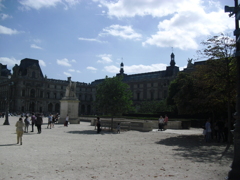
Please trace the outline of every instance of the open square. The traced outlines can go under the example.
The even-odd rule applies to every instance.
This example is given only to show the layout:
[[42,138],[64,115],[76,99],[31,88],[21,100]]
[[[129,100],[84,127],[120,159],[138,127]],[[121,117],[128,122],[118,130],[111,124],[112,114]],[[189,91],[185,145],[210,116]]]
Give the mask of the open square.
[[[224,179],[230,169],[233,153],[233,146],[231,146],[225,154],[226,144],[216,143],[205,143],[200,129],[180,130],[167,130],[163,132],[154,130],[150,132],[128,131],[124,131],[119,134],[104,130],[98,135],[89,122],[82,122],[79,124],[70,124],[67,128],[61,124],[57,124],[51,129],[47,129],[47,118],[44,118],[44,122],[41,134],[37,134],[36,126],[34,132],[30,132],[32,127],[29,127],[29,133],[24,133],[22,146],[16,144],[15,124],[18,118],[16,117],[10,117],[10,126],[0,125],[0,134],[1,138],[0,145],[0,170],[0,180],[17,179],[49,179],[53,180],[66,179],[72,180],[87,179],[119,179],[123,180],[132,179],[140,179],[144,180],[149,179],[164,179],[175,180],[179,179],[200,180],[215,180]],[[0,124],[4,122],[4,118],[0,118]]]

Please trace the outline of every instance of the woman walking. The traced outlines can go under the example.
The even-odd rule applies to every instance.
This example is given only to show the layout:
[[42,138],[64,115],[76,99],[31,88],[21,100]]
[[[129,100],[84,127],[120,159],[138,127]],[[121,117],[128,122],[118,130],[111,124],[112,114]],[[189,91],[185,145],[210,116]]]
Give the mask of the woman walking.
[[22,138],[24,130],[23,131],[24,124],[22,120],[22,118],[18,118],[20,119],[17,121],[15,126],[16,126],[17,139],[17,143],[18,145],[20,141],[20,145],[22,145]]

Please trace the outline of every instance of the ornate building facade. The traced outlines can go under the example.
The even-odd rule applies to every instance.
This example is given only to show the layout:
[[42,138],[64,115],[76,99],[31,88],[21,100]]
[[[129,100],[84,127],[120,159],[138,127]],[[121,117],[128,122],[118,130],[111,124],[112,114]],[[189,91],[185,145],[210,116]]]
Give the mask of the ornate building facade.
[[[0,79],[0,112],[5,112],[7,101],[9,102],[9,112],[30,112],[53,113],[59,113],[60,109],[60,100],[64,97],[65,91],[68,84],[68,80],[63,80],[51,79],[44,77],[38,60],[30,59],[28,58],[21,60],[20,65],[16,64],[13,68],[13,72],[10,79],[6,78],[10,74],[10,70],[8,70],[6,65],[0,64],[0,70],[1,74]],[[170,62],[170,66],[166,66],[166,70],[153,72],[128,75],[124,73],[124,64],[121,62],[120,69],[120,73],[116,74],[116,76],[123,75],[123,81],[129,85],[133,95],[133,102],[136,108],[136,109],[142,101],[151,100],[162,100],[166,98],[168,93],[168,88],[171,81],[175,79],[179,71],[179,67],[175,66],[175,57],[172,52]],[[76,95],[80,101],[79,106],[79,115],[84,114],[96,114],[93,105],[96,95],[96,86],[105,80],[104,79],[94,80],[91,84],[76,82]]]

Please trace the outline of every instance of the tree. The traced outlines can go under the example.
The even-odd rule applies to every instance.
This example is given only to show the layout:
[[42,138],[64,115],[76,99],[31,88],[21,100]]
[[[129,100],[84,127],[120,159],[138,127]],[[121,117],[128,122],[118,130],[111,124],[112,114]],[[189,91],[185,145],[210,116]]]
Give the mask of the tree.
[[182,72],[180,72],[176,78],[176,79],[172,81],[169,87],[169,91],[168,96],[166,101],[168,105],[176,105],[178,110],[178,113],[181,114],[192,114],[196,113],[196,111],[195,104],[191,101],[196,97],[196,93],[194,87],[194,79],[192,75],[188,73]]
[[172,110],[172,107],[166,104],[166,100],[152,100],[150,101],[145,101],[141,102],[140,107],[138,111],[142,113],[155,113],[164,112],[168,112]]
[[96,97],[95,105],[98,112],[102,112],[108,114],[110,114],[112,118],[111,123],[111,131],[113,128],[113,116],[128,112],[128,111],[132,109],[132,93],[128,85],[122,81],[123,77],[122,76],[118,76],[116,77],[110,78],[106,77],[104,81],[100,84],[97,86]]
[[[207,68],[210,71],[204,76],[208,77],[204,83],[209,85],[206,87],[212,88],[213,92],[212,90],[210,94],[208,94],[208,99],[211,95],[212,97],[217,97],[214,103],[218,100],[224,104],[226,104],[228,116],[228,120],[229,138],[231,134],[230,132],[231,120],[231,110],[235,103],[234,98],[235,100],[236,92],[236,60],[234,56],[235,48],[236,43],[234,39],[223,34],[219,36],[214,36],[206,41],[202,41],[202,45],[206,46],[206,48],[197,52],[202,56],[208,58],[209,62],[207,63],[208,67]],[[200,75],[197,76],[200,77],[207,71],[206,70]],[[199,70],[198,72],[201,72],[200,67]],[[200,81],[203,82],[205,81]],[[229,140],[230,142],[230,137]]]

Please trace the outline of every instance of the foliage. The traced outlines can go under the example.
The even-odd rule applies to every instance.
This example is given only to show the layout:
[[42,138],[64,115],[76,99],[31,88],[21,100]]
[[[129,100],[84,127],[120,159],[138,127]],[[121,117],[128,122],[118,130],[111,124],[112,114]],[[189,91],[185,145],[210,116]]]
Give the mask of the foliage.
[[104,81],[100,84],[97,87],[96,97],[95,106],[98,112],[101,112],[106,114],[110,114],[112,117],[129,111],[132,107],[132,102],[131,97],[132,99],[132,94],[129,87],[126,83],[122,82],[122,76],[118,76],[116,77],[110,78],[106,77]]
[[141,102],[140,106],[138,111],[142,113],[155,113],[164,112],[168,112],[172,110],[172,107],[169,105],[167,105],[165,100],[157,101],[159,100],[155,100],[151,101],[145,101]]
[[169,88],[169,93],[167,99],[167,103],[173,105],[174,103],[177,107],[180,114],[183,113],[191,114],[192,113],[207,113],[220,114],[229,110],[228,114],[230,113],[230,109],[234,108],[236,93],[236,60],[233,55],[235,48],[235,41],[231,38],[222,34],[219,36],[214,36],[206,41],[202,42],[202,43],[206,48],[197,52],[201,55],[208,58],[204,63],[197,63],[200,65],[194,65],[194,71],[190,72],[185,72],[179,73],[178,77],[172,82]]

